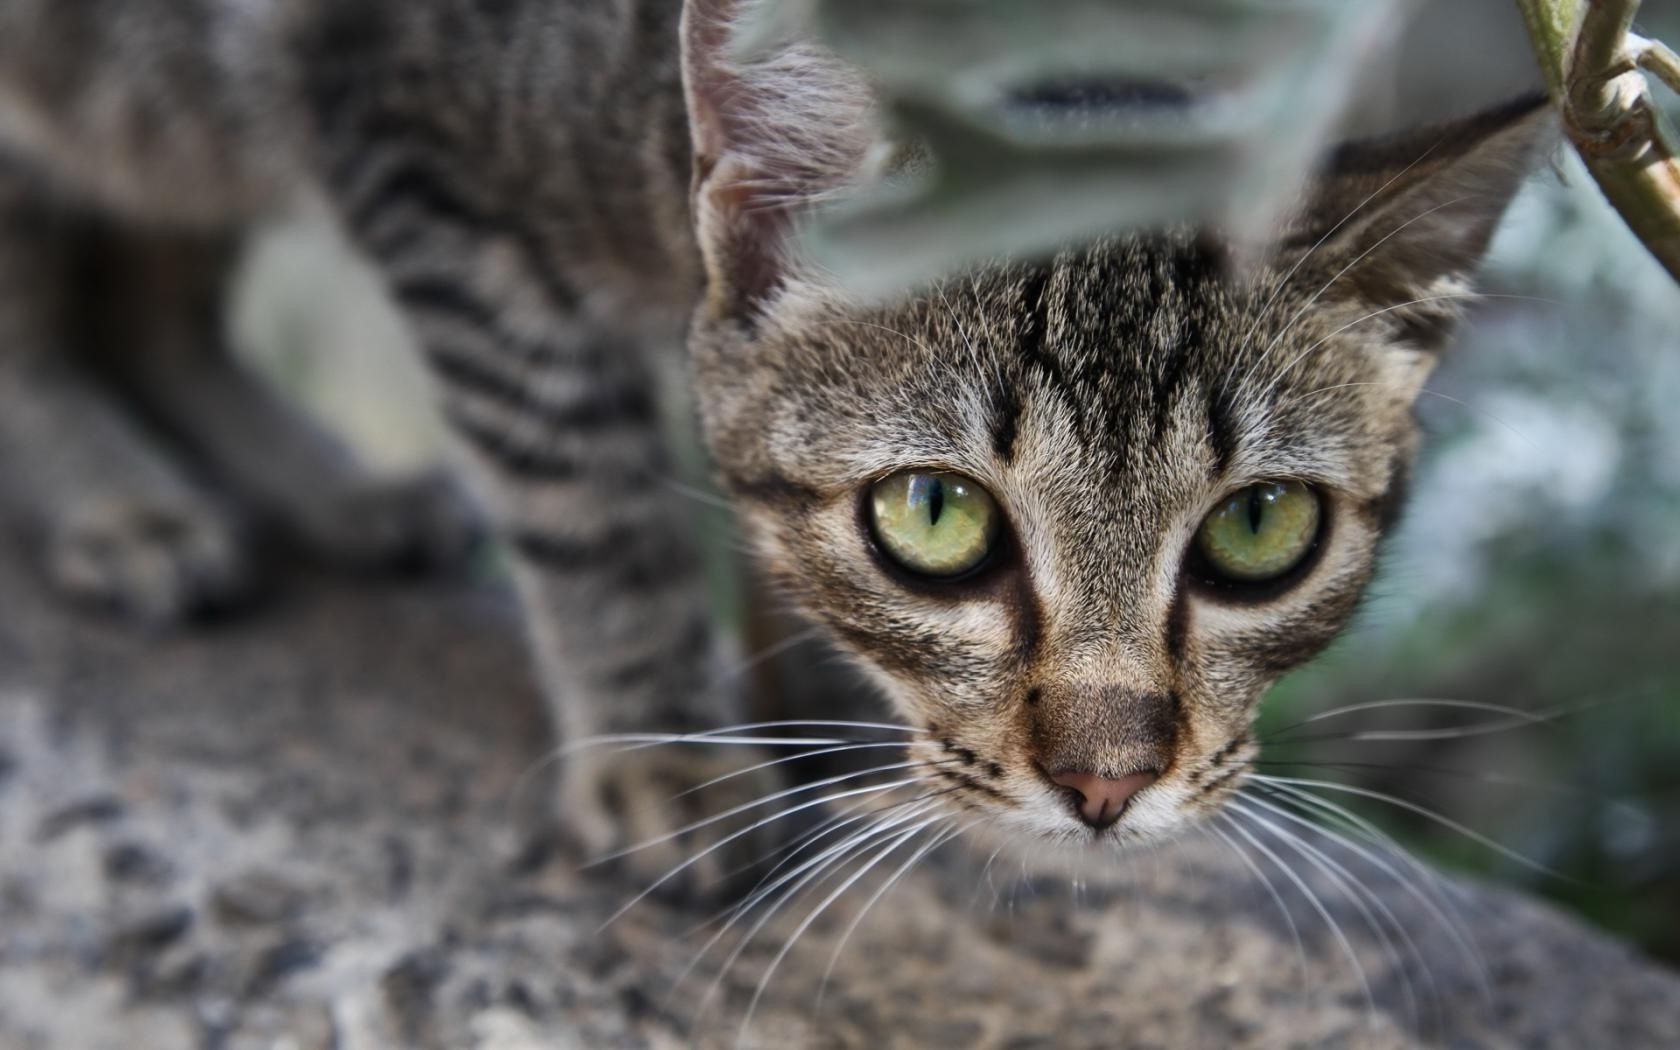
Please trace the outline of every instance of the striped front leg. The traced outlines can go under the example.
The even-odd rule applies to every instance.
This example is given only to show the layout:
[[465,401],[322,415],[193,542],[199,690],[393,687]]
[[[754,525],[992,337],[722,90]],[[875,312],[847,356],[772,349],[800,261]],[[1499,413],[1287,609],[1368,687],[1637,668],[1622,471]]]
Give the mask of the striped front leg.
[[[539,668],[562,742],[604,734],[695,731],[740,722],[737,693],[711,670],[714,634],[690,508],[671,484],[652,371],[635,345],[579,318],[576,305],[525,242],[488,224],[478,236],[464,240],[460,228],[443,223],[399,243],[451,246],[405,253],[386,262],[387,277],[438,383],[443,412],[459,442],[472,481],[510,553]],[[568,754],[561,777],[562,821],[593,852],[639,843],[765,795],[776,785],[769,771],[731,778],[704,792],[672,797],[761,760],[744,748],[669,746],[620,753],[609,747]],[[737,838],[665,885],[706,886],[765,852],[774,826]],[[637,872],[662,876],[720,836],[680,838],[632,856]]]

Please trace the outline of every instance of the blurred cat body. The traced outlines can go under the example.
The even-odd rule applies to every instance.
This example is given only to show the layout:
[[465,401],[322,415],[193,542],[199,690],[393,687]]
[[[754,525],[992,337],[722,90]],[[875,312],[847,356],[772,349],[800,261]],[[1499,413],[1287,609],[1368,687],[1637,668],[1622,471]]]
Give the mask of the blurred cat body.
[[[1342,148],[1263,267],[1235,271],[1216,233],[1178,230],[1102,240],[1041,260],[1002,261],[885,303],[856,301],[799,259],[790,236],[806,208],[869,180],[880,133],[866,85],[817,47],[795,43],[747,61],[730,50],[735,1],[606,0],[150,0],[125,3],[0,0],[0,455],[61,586],[165,620],[225,599],[243,583],[240,533],[220,500],[146,435],[160,427],[228,492],[333,554],[357,561],[448,554],[468,531],[445,486],[376,486],[239,372],[218,346],[213,302],[228,235],[310,193],[327,200],[409,320],[477,490],[512,560],[561,736],[709,729],[739,719],[710,665],[716,632],[657,424],[656,357],[690,345],[694,396],[719,475],[770,577],[880,684],[906,722],[912,791],[1007,834],[1088,846],[1157,840],[1214,811],[1237,788],[1256,748],[1248,726],[1263,689],[1320,650],[1347,624],[1398,505],[1416,438],[1410,408],[1461,308],[1468,279],[1542,134],[1532,101],[1396,140]],[[968,478],[991,495],[1003,523],[983,570],[952,580],[919,578],[885,556],[866,509],[874,485],[906,470]],[[1247,589],[1209,580],[1191,564],[1198,527],[1232,495],[1282,481],[1310,487],[1323,512],[1311,549],[1285,585]],[[574,755],[563,778],[565,818],[597,848],[659,835],[677,822],[669,790],[738,766],[657,747],[609,764]],[[123,325],[66,354],[69,279],[92,261]],[[756,799],[761,777],[724,782],[717,789]]]

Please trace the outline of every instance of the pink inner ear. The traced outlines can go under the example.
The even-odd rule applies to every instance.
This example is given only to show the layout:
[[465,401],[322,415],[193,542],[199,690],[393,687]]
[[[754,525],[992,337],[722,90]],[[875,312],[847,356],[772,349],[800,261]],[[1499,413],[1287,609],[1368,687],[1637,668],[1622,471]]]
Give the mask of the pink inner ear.
[[793,44],[743,61],[732,50],[733,22],[742,6],[737,0],[690,0],[682,30],[684,78],[695,157],[695,220],[709,279],[708,301],[716,312],[744,316],[773,292],[787,272],[787,238],[796,216],[813,203],[854,180],[863,167],[873,139],[873,102],[861,78],[831,55],[810,44]]
[[704,243],[712,287],[709,294],[715,304],[737,315],[752,308],[773,294],[785,271],[782,253],[790,224],[787,210],[764,200],[763,179],[755,180],[756,171],[740,158],[728,155],[700,172],[697,197],[698,231]]

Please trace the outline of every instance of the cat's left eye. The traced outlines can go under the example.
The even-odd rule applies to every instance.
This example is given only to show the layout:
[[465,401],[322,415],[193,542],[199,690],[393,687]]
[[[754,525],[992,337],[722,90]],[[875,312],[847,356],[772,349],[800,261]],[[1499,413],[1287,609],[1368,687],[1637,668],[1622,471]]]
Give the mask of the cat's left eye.
[[1234,584],[1263,584],[1278,580],[1301,566],[1317,544],[1322,518],[1321,498],[1312,487],[1297,481],[1256,483],[1229,496],[1205,518],[1194,539],[1199,563],[1214,582]]
[[894,562],[917,575],[941,579],[965,576],[984,565],[997,542],[1002,528],[1002,514],[990,494],[973,479],[950,472],[902,471],[875,483],[869,494],[870,525],[878,545]]

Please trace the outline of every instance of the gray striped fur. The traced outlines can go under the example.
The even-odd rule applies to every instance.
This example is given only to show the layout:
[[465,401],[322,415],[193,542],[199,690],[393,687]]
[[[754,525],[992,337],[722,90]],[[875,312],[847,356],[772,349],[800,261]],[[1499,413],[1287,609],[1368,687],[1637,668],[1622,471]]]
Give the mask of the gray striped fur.
[[[697,398],[715,461],[773,578],[876,677],[941,762],[958,755],[952,800],[1050,838],[1071,838],[1064,805],[1040,772],[1052,753],[1104,770],[1152,746],[1174,771],[1118,836],[1148,839],[1216,806],[1234,782],[1211,771],[1248,754],[1247,721],[1262,688],[1332,638],[1359,597],[1414,441],[1408,407],[1457,308],[1421,302],[1343,335],[1356,316],[1461,283],[1509,196],[1535,126],[1515,111],[1344,156],[1273,261],[1238,275],[1214,235],[1182,232],[1102,243],[1043,263],[1003,263],[886,305],[851,302],[802,266],[787,237],[804,206],[864,181],[879,157],[867,90],[815,48],[796,46],[742,66],[726,49],[736,4],[696,0],[683,33],[674,0],[0,0],[0,464],[61,585],[163,620],[235,597],[245,582],[244,525],[273,521],[330,554],[363,563],[450,552],[468,529],[446,486],[431,482],[385,491],[241,374],[217,344],[214,303],[230,236],[310,195],[326,201],[381,272],[416,334],[479,497],[512,551],[535,650],[563,735],[716,726],[737,714],[708,666],[715,639],[685,511],[671,490],[654,377],[690,331]],[[1190,601],[1162,560],[1221,486],[1294,471],[1338,488],[1338,541],[1325,576],[1291,602],[1234,614]],[[996,491],[1019,526],[1019,570],[964,596],[909,592],[880,571],[856,525],[859,492],[893,468],[935,465],[964,470]],[[717,763],[651,751],[630,763],[569,762],[563,803],[572,826],[597,847],[670,825],[669,784],[695,781]],[[107,281],[117,330],[78,332],[67,290],[91,266]],[[1306,297],[1344,267],[1331,295]]]

